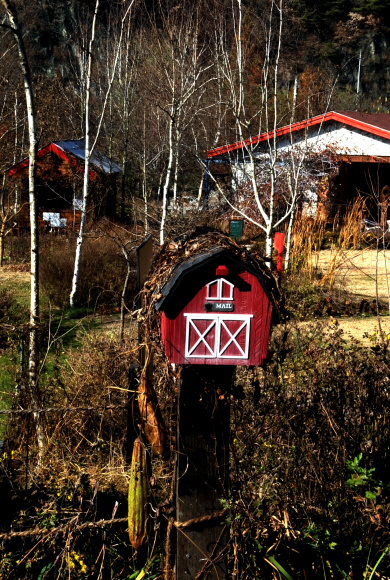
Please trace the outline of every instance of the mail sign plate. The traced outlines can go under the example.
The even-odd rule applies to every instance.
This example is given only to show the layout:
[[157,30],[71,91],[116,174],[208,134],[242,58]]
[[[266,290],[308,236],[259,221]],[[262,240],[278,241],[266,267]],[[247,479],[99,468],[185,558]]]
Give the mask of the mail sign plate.
[[225,302],[219,303],[217,302],[213,303],[209,302],[204,303],[204,308],[206,312],[233,312],[234,310],[234,304],[232,303]]

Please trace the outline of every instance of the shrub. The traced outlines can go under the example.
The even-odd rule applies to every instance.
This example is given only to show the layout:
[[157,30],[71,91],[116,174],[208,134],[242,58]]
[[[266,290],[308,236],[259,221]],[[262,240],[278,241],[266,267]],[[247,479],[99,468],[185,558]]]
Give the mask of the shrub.
[[30,235],[27,233],[22,233],[17,236],[10,235],[5,238],[5,257],[9,257],[9,262],[13,265],[22,265],[30,262]]
[[[245,396],[233,401],[232,426],[232,456],[230,498],[233,546],[236,557],[235,567],[242,572],[241,578],[271,578],[273,568],[263,561],[271,556],[287,570],[295,580],[323,577],[323,564],[334,578],[362,578],[367,564],[379,559],[382,549],[389,544],[390,498],[389,456],[390,427],[388,383],[389,369],[387,345],[366,349],[336,330],[325,332],[321,325],[289,326],[274,330],[268,366],[263,373],[260,369],[237,368],[237,381],[242,385]],[[389,567],[386,557],[381,563],[381,572]]]
[[[102,303],[114,303],[119,305],[122,290],[127,270],[126,261],[116,245],[111,240],[104,237],[100,237],[96,239],[85,239],[82,250],[79,283],[77,298],[78,306],[88,306],[93,308]],[[50,243],[43,244],[40,253],[40,283],[43,292],[55,306],[65,306],[69,300],[73,275],[76,246],[76,240],[72,238],[59,238],[51,238]],[[135,292],[135,275],[129,285],[128,294],[129,301]]]
[[0,349],[4,349],[12,344],[12,342],[18,334],[17,327],[27,321],[29,313],[27,308],[22,306],[17,302],[13,293],[4,288],[0,288]]

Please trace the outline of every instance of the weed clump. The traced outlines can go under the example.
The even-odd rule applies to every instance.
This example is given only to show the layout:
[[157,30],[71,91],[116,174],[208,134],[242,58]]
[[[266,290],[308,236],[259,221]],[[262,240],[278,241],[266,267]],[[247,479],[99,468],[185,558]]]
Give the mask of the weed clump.
[[[83,244],[77,300],[78,306],[86,306],[94,308],[99,305],[107,303],[119,305],[121,293],[127,270],[126,262],[118,248],[112,241],[103,237],[95,239],[86,239]],[[40,260],[40,280],[42,291],[55,306],[62,307],[69,301],[73,275],[76,243],[74,239],[68,238],[57,238],[50,244],[46,244],[41,251]],[[135,276],[133,276],[129,284],[128,295],[129,300],[135,293]]]
[[[390,429],[388,383],[389,367],[387,344],[366,349],[338,330],[324,331],[323,326],[305,324],[304,328],[294,322],[273,331],[268,365],[264,371],[242,367],[237,370],[237,382],[242,386],[245,397],[232,400],[231,450],[232,454],[230,500],[232,533],[237,569],[250,571],[263,570],[257,577],[272,578],[272,567],[264,570],[264,558],[273,557],[295,578],[321,578],[323,562],[328,562],[333,571],[344,571],[339,577],[364,577],[364,569],[390,540],[390,504],[389,451]],[[383,560],[381,572],[389,565]]]

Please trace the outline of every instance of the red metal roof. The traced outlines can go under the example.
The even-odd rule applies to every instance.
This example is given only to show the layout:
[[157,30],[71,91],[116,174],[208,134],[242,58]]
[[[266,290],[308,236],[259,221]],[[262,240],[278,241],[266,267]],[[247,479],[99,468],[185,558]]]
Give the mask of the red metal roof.
[[[390,140],[390,115],[382,113],[374,114],[349,111],[332,111],[325,114],[319,115],[303,121],[291,124],[276,130],[276,136],[279,137],[303,129],[330,121],[336,121],[341,123],[370,133]],[[216,148],[208,151],[208,157],[213,158],[234,151],[241,149],[246,145],[255,145],[261,142],[274,139],[274,131],[269,132],[261,134],[245,141],[245,145],[242,141]]]

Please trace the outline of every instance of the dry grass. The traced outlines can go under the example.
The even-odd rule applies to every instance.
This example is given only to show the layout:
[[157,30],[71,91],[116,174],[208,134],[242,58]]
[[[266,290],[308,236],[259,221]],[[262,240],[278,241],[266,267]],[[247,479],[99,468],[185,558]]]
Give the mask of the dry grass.
[[[348,341],[352,339],[357,340],[363,347],[372,346],[375,342],[380,340],[380,334],[378,326],[378,321],[376,317],[357,318],[357,317],[345,317],[335,318],[331,317],[322,321],[318,321],[318,324],[321,324],[325,332],[335,328],[342,330],[344,334],[344,339]],[[390,334],[390,317],[386,316],[386,317],[381,316],[381,328],[386,337]],[[303,321],[298,323],[302,328],[310,326],[311,322]]]
[[340,285],[350,293],[360,298],[376,298],[376,284],[378,284],[378,295],[380,299],[388,300],[387,285],[387,276],[390,275],[390,252],[384,253],[382,249],[378,254],[376,249],[367,248],[359,250],[350,249],[341,251],[337,247],[327,250],[323,250],[312,256],[313,264],[324,272],[328,272],[332,270],[332,284]]
[[[78,337],[80,347],[76,350],[68,347],[65,360],[59,358],[56,364],[57,370],[53,377],[47,377],[41,388],[43,405],[48,404],[59,407],[97,407],[94,411],[48,414],[45,419],[45,428],[47,443],[45,457],[37,467],[31,469],[30,476],[41,481],[50,482],[52,474],[56,474],[57,485],[61,482],[75,485],[82,472],[92,481],[98,478],[102,489],[114,487],[125,493],[127,484],[126,475],[126,448],[127,410],[123,406],[128,401],[128,370],[130,362],[136,362],[135,342],[129,338],[125,343],[120,342],[116,332],[106,330],[98,334],[94,332],[90,333],[81,330]],[[18,449],[22,457],[26,444],[26,417],[10,424],[10,439],[14,438],[14,449]],[[105,405],[119,405],[116,410],[103,410]],[[34,457],[34,441],[30,441],[30,456]],[[21,391],[19,398],[22,405],[24,395]]]
[[[386,463],[388,452],[388,401],[383,385],[388,376],[388,359],[379,352],[363,349],[351,339],[346,350],[344,339],[349,336],[337,334],[337,327],[353,331],[354,319],[339,319],[328,333],[329,320],[309,325],[292,322],[276,328],[271,338],[270,348],[274,355],[265,369],[239,368],[230,403],[232,411],[231,498],[231,541],[235,566],[242,578],[247,578],[248,553],[253,559],[256,578],[270,578],[258,547],[259,542],[287,568],[299,571],[304,562],[320,577],[322,561],[314,549],[299,540],[314,520],[319,530],[330,530],[330,539],[346,559],[357,539],[364,543],[362,561],[378,528],[369,518],[377,513],[344,488],[347,474],[345,459],[354,457],[370,443],[369,467],[381,468],[377,456]],[[93,495],[99,482],[100,490],[96,506],[102,503],[105,493],[111,516],[114,501],[125,507],[129,468],[126,459],[127,410],[122,407],[128,400],[128,370],[131,363],[137,361],[135,332],[127,334],[124,344],[118,340],[116,322],[105,316],[98,331],[80,333],[78,350],[58,346],[55,371],[42,382],[42,404],[57,406],[96,406],[92,412],[48,414],[44,425],[49,447],[41,463],[37,464],[33,429],[24,416],[10,421],[10,449],[18,451],[12,479],[24,489],[27,470],[29,490],[44,490],[46,502],[18,524],[31,528],[36,521],[43,526],[55,506],[57,523],[65,521],[70,512],[86,519],[92,517]],[[167,450],[164,459],[152,459],[153,502],[160,507],[155,522],[160,527],[159,540],[164,538],[166,518],[175,516],[171,497],[176,441],[178,376],[166,360],[159,338],[159,316],[151,309],[144,313],[154,347],[154,368],[153,381],[168,430]],[[197,239],[184,238],[166,246],[154,262],[154,271],[145,290],[154,300],[176,263],[214,244],[214,234]],[[79,553],[91,552],[91,567],[100,555],[100,535],[80,536]],[[364,332],[374,335],[377,322],[372,318],[363,320],[364,328],[356,328],[356,338],[361,339]],[[124,579],[122,559],[114,576],[112,562],[107,558],[103,574]],[[107,529],[103,538],[110,537],[110,550],[119,545],[116,531]],[[283,508],[290,518],[288,526],[279,525]],[[33,554],[47,555],[47,545],[41,543]],[[331,526],[341,513],[345,514],[339,529]],[[17,553],[20,560],[31,546],[24,544]],[[21,392],[14,405],[27,406]],[[385,418],[379,429],[374,429],[377,415]],[[342,256],[360,254],[344,247]],[[59,538],[54,553],[59,555],[63,544]],[[131,558],[131,549],[124,543],[125,558]],[[138,429],[136,408],[132,407],[132,417]],[[340,265],[330,253],[327,263]],[[108,405],[118,405],[116,410],[102,408]],[[88,490],[81,494],[82,480]],[[129,329],[135,331],[134,321],[129,322]],[[341,264],[335,271],[337,277],[342,270]],[[390,331],[386,318],[385,333]],[[225,240],[225,244],[233,247],[233,242]],[[318,258],[327,254],[318,250]],[[363,577],[355,570],[354,577]],[[36,494],[31,501],[37,504]]]
[[324,242],[326,221],[322,214],[317,213],[314,219],[303,210],[296,216],[295,223],[292,233],[291,242],[290,270],[294,271],[303,269],[311,274],[315,265],[315,259],[313,259],[320,250]]
[[5,266],[0,269],[0,285],[4,284],[10,281],[13,283],[21,282],[19,283],[28,283],[30,280],[30,271],[22,271],[13,269],[12,267]]

